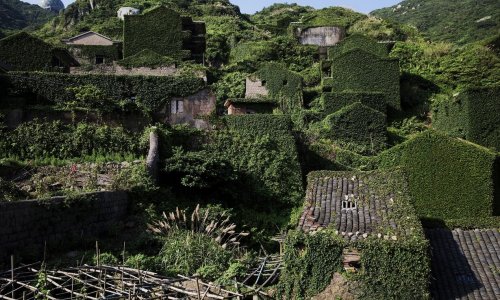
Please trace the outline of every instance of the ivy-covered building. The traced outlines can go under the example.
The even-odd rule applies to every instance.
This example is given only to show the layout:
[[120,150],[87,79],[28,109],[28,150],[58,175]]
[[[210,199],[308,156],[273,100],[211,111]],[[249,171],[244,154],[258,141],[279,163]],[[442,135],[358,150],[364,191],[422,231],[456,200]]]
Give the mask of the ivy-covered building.
[[336,274],[350,274],[344,276],[350,283],[355,282],[355,297],[365,299],[424,299],[428,294],[428,284],[430,273],[430,259],[428,255],[428,243],[425,238],[423,229],[412,206],[405,177],[401,170],[371,172],[344,172],[316,171],[309,174],[304,207],[297,230],[289,232],[285,244],[285,265],[278,288],[281,298],[290,299],[309,299],[321,293],[330,283]]
[[92,31],[88,31],[67,39],[61,41],[68,46],[69,51],[78,59],[81,64],[99,65],[104,64],[109,64],[122,58],[121,47],[121,42],[115,41],[108,37]]
[[192,59],[200,62],[203,61],[203,55],[206,45],[205,35],[206,29],[204,22],[193,21],[191,17],[182,16],[175,11],[164,6],[160,6],[141,15],[124,15],[123,51],[124,57],[128,57],[146,49],[152,50],[160,55],[169,57],[180,60],[188,59]]
[[434,128],[448,133],[454,136],[460,137],[489,148],[500,150],[500,86],[490,87],[471,88],[455,96],[434,105],[432,117]]
[[79,64],[69,52],[65,49],[55,47],[25,32],[21,32],[9,36],[0,40],[0,60],[11,67],[12,71],[48,71],[69,72],[70,67],[78,66]]

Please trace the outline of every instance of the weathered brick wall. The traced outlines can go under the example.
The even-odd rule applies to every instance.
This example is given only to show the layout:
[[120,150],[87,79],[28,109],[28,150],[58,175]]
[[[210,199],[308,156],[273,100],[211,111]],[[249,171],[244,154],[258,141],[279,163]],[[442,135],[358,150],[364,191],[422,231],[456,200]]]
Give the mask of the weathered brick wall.
[[0,262],[11,255],[21,256],[25,254],[36,255],[43,253],[45,242],[49,249],[60,249],[83,242],[95,240],[101,235],[112,229],[114,225],[126,218],[128,206],[128,195],[124,192],[99,192],[77,197],[73,199],[67,199],[62,196],[44,200],[33,200],[13,202],[0,202]]

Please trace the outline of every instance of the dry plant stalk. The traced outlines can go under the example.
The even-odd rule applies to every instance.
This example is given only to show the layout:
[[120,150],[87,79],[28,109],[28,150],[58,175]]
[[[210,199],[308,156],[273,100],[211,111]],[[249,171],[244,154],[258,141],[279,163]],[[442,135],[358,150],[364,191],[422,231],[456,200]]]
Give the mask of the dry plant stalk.
[[185,210],[180,210],[177,207],[175,212],[171,212],[167,215],[164,211],[162,214],[162,218],[151,223],[153,224],[148,224],[148,231],[159,236],[167,236],[176,231],[181,230],[187,230],[194,234],[195,233],[207,235],[214,239],[224,249],[233,249],[239,247],[241,239],[249,235],[247,232],[236,232],[236,224],[230,223],[229,216],[226,216],[225,212],[215,219],[209,220],[210,208],[207,209],[203,217],[200,214],[200,205],[198,204],[192,214],[190,219],[187,218]]

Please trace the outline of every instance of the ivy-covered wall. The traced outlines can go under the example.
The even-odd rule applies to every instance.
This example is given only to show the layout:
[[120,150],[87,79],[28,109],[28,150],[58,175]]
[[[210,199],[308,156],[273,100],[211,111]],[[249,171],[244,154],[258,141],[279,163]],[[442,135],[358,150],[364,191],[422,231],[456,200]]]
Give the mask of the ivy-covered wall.
[[169,56],[173,58],[180,59],[188,58],[191,54],[189,50],[183,50],[183,45],[184,41],[190,38],[190,31],[183,31],[182,24],[182,19],[179,13],[164,6],[160,6],[142,15],[126,15],[124,19],[124,45],[123,43],[124,58],[133,55],[145,49],[149,49],[163,56]]
[[289,111],[302,108],[303,104],[302,81],[303,81],[302,77],[298,74],[289,70],[283,66],[277,63],[265,63],[255,74],[256,77],[265,82],[265,86],[269,92],[269,96],[277,101],[280,107],[285,111]]
[[88,85],[92,85],[96,87],[108,97],[110,101],[117,101],[134,98],[137,103],[143,108],[148,111],[153,111],[157,110],[169,102],[170,98],[174,96],[188,96],[194,94],[205,86],[204,81],[200,78],[180,76],[179,77],[167,76],[124,76],[102,75],[75,75],[54,73],[34,72],[12,72],[2,76],[8,80],[12,89],[21,94],[26,93],[30,93],[38,95],[54,103],[61,103],[74,100],[74,95],[68,88]]
[[498,162],[495,167],[495,162],[498,158],[496,153],[478,145],[465,141],[449,137],[443,134],[433,131],[429,131],[419,134],[407,141],[380,154],[377,160],[381,168],[399,166],[403,166],[407,171],[411,195],[416,209],[420,217],[427,218],[435,218],[444,220],[465,218],[469,217],[478,219],[500,214],[500,199],[494,197],[495,189],[498,191],[500,187],[498,180]]
[[343,40],[335,46],[328,49],[328,56],[330,60],[334,59],[342,54],[350,51],[354,49],[362,49],[366,51],[376,55],[380,57],[388,57],[388,49],[386,45],[379,43],[372,39],[366,36],[359,34],[352,34]]
[[369,107],[385,114],[386,110],[385,99],[384,94],[375,92],[351,92],[348,91],[344,92],[326,92],[322,94],[321,101],[324,113],[329,114],[333,113],[343,108],[354,103],[359,102]]
[[473,88],[461,93],[459,96],[450,98],[434,105],[432,118],[433,122],[433,127],[448,133],[454,136],[461,137],[478,144],[496,149],[498,152],[500,148],[500,86],[485,88]]
[[102,56],[105,60],[106,63],[110,63],[110,62],[119,60],[122,56],[121,48],[121,44],[115,44],[111,46],[91,45],[70,45],[69,49],[75,56],[83,58],[90,61],[94,62],[96,56]]
[[358,92],[379,92],[384,94],[386,103],[389,109],[396,110],[401,110],[400,95],[399,64],[397,60],[378,56],[364,49],[360,49],[356,48],[341,54],[334,59],[332,67],[332,79],[331,84],[333,92],[355,91]]
[[341,141],[347,143],[354,143],[365,147],[369,149],[373,152],[377,152],[384,148],[387,141],[386,122],[386,115],[378,111],[359,102],[346,106],[332,114],[328,115],[323,121],[322,135],[333,140]]
[[21,33],[11,35],[5,38],[0,40],[0,60],[9,65],[15,70],[25,71],[42,70],[47,70],[51,68],[53,55],[52,52],[54,47],[35,37],[25,32],[19,32]]

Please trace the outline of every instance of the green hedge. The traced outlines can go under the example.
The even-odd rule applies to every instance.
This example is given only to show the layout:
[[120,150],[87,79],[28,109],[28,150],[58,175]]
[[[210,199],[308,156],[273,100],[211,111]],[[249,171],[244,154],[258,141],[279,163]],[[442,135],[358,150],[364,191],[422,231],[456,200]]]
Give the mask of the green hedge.
[[397,166],[403,166],[407,171],[409,179],[410,190],[418,215],[425,218],[435,218],[444,220],[451,219],[488,217],[500,212],[499,198],[495,199],[494,193],[495,187],[499,191],[498,170],[498,162],[495,167],[496,153],[475,144],[450,137],[434,131],[428,131],[419,134],[407,141],[391,149],[381,153],[377,159],[379,166],[383,168]]
[[367,92],[379,92],[384,94],[386,103],[389,109],[397,110],[401,110],[400,95],[399,64],[396,59],[382,58],[363,49],[353,49],[353,50],[343,53],[336,57],[333,64],[332,71],[333,84],[332,91],[337,92],[352,91]]
[[283,131],[288,132],[292,131],[292,126],[291,121],[289,116],[283,115],[240,115],[238,116],[226,116],[224,119],[225,124],[229,129],[243,131],[248,131],[255,134],[263,134],[280,135]]
[[54,103],[61,103],[74,100],[74,95],[66,89],[73,87],[92,85],[101,90],[108,98],[118,101],[135,97],[137,102],[145,109],[151,111],[157,110],[167,103],[170,97],[177,96],[188,96],[203,88],[205,84],[202,79],[191,77],[149,76],[124,76],[102,75],[75,75],[54,73],[34,72],[11,72],[3,77],[8,79],[13,89],[20,93],[30,93],[38,95]]
[[262,66],[255,74],[259,79],[266,82],[266,86],[269,91],[269,96],[277,101],[282,109],[286,111],[294,110],[302,108],[303,104],[302,81],[303,81],[302,77],[298,74],[289,70],[283,66],[277,63],[267,63]]
[[384,94],[375,92],[371,93],[367,92],[347,92],[349,91],[337,93],[331,92],[323,93],[321,100],[324,112],[327,114],[331,114],[345,107],[354,103],[359,102],[371,108],[386,114],[386,107]]
[[472,88],[462,93],[457,97],[450,98],[446,101],[435,104],[433,108],[433,125],[436,129],[444,131],[454,136],[461,137],[486,147],[490,147],[500,151],[500,100],[500,86],[485,88]]
[[183,50],[183,43],[189,36],[189,32],[183,31],[182,24],[182,18],[177,12],[163,6],[160,6],[142,15],[131,15],[125,16],[124,23],[124,41],[123,48],[125,57],[133,55],[145,49],[149,49],[163,56],[167,56],[179,59],[187,58],[191,54],[189,50]]
[[384,149],[387,141],[386,122],[386,115],[359,102],[356,102],[339,110],[336,112],[327,116],[322,122],[322,136],[335,140],[349,143],[353,143],[367,148],[374,152]]
[[387,57],[388,53],[387,46],[376,41],[366,36],[359,34],[354,34],[349,36],[343,40],[335,46],[328,49],[328,56],[330,60],[334,60],[342,54],[350,51],[354,49],[361,49],[371,53],[380,57]]
[[20,32],[20,33],[8,36],[0,41],[0,60],[5,63],[9,64],[15,70],[31,71],[38,70],[47,70],[51,67],[53,54],[52,53],[54,47],[35,37],[25,32]]

